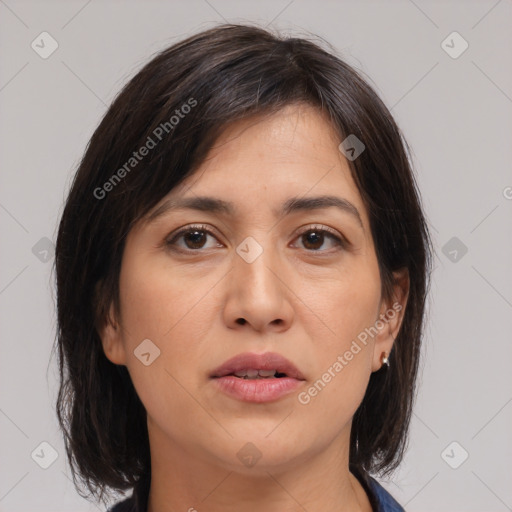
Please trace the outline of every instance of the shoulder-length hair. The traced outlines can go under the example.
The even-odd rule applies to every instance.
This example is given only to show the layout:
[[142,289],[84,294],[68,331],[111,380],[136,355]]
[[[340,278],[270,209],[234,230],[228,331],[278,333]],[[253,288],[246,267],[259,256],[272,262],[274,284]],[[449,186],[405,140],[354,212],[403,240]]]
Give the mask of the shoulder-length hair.
[[104,354],[97,328],[106,320],[110,304],[119,312],[119,273],[126,236],[130,229],[150,211],[159,201],[202,163],[209,149],[229,122],[255,115],[269,115],[290,104],[311,104],[327,114],[341,141],[353,134],[366,146],[362,154],[348,165],[368,212],[381,277],[383,297],[391,298],[394,270],[407,268],[411,285],[403,320],[390,357],[390,369],[372,373],[364,399],[354,416],[350,444],[350,466],[364,473],[387,473],[395,469],[403,456],[414,396],[431,262],[431,243],[411,165],[410,150],[388,109],[357,71],[319,43],[302,38],[276,36],[261,28],[244,25],[226,24],[199,33],[161,51],[128,82],[110,106],[90,140],[71,187],[60,222],[56,246],[57,330],[60,382],[56,409],[75,483],[77,473],[90,492],[102,499],[107,487],[121,491],[135,486],[150,470],[150,453],[145,409],[137,394],[125,366],[112,364]]

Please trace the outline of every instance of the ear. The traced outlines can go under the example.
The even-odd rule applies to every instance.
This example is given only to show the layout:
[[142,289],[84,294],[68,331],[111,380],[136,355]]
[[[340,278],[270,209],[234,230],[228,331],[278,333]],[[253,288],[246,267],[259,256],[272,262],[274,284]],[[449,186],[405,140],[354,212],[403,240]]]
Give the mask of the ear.
[[[96,302],[97,306],[96,311],[96,329],[101,340],[105,356],[113,363],[119,365],[126,365],[127,359],[122,337],[122,332],[121,327],[116,317],[113,304],[109,304],[108,307],[100,307],[103,302],[100,298]],[[102,283],[96,284],[96,297],[101,297]]]
[[408,269],[404,268],[397,271],[393,272],[393,291],[390,300],[382,300],[379,315],[375,322],[378,332],[375,338],[372,366],[372,372],[378,371],[383,365],[382,360],[384,356],[389,358],[395,340],[401,327],[406,307],[409,291],[410,283]]

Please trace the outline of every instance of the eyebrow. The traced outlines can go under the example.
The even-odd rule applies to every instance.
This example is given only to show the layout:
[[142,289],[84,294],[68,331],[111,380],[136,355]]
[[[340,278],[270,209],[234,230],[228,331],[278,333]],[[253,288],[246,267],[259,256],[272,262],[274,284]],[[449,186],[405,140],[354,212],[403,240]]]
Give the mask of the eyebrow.
[[[334,207],[339,209],[355,218],[364,230],[362,219],[360,214],[356,207],[346,199],[330,195],[322,195],[311,197],[293,197],[288,199],[282,204],[281,208],[272,210],[273,214],[277,217],[300,211],[309,211]],[[149,216],[148,223],[170,211],[181,209],[190,209],[219,214],[236,215],[236,209],[233,203],[213,197],[205,196],[184,197],[168,199]]]

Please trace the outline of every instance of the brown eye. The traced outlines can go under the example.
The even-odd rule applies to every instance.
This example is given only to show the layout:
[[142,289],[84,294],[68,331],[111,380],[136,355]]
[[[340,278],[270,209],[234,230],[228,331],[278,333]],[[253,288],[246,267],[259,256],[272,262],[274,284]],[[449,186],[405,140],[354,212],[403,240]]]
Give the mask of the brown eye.
[[324,242],[324,234],[319,231],[310,231],[302,235],[302,239],[305,247],[308,249],[320,249]]
[[185,232],[183,239],[188,248],[195,249],[202,248],[206,241],[207,236],[204,231],[196,230]]
[[216,239],[216,238],[212,232],[204,226],[190,226],[181,230],[172,236],[172,238],[166,241],[166,246],[172,249],[180,250],[186,252],[198,252],[202,249],[206,249],[219,246],[219,244],[211,245],[210,247],[206,247],[207,242],[209,237]]
[[327,252],[328,248],[321,249],[327,240],[331,240],[331,246],[338,247],[345,247],[345,241],[340,237],[336,235],[329,230],[317,228],[310,228],[299,235],[299,237],[305,250],[316,252]]

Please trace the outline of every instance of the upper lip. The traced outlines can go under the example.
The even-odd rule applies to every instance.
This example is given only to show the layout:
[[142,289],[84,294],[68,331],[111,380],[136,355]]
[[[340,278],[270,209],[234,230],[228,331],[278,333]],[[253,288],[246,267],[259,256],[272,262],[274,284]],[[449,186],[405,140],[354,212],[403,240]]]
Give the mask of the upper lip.
[[288,377],[294,378],[300,380],[305,380],[301,372],[296,367],[296,366],[283,356],[277,353],[271,352],[267,352],[262,354],[250,353],[242,353],[226,361],[212,372],[211,377],[214,378],[233,374],[240,371],[249,369],[264,370],[275,370],[279,373],[284,373]]

